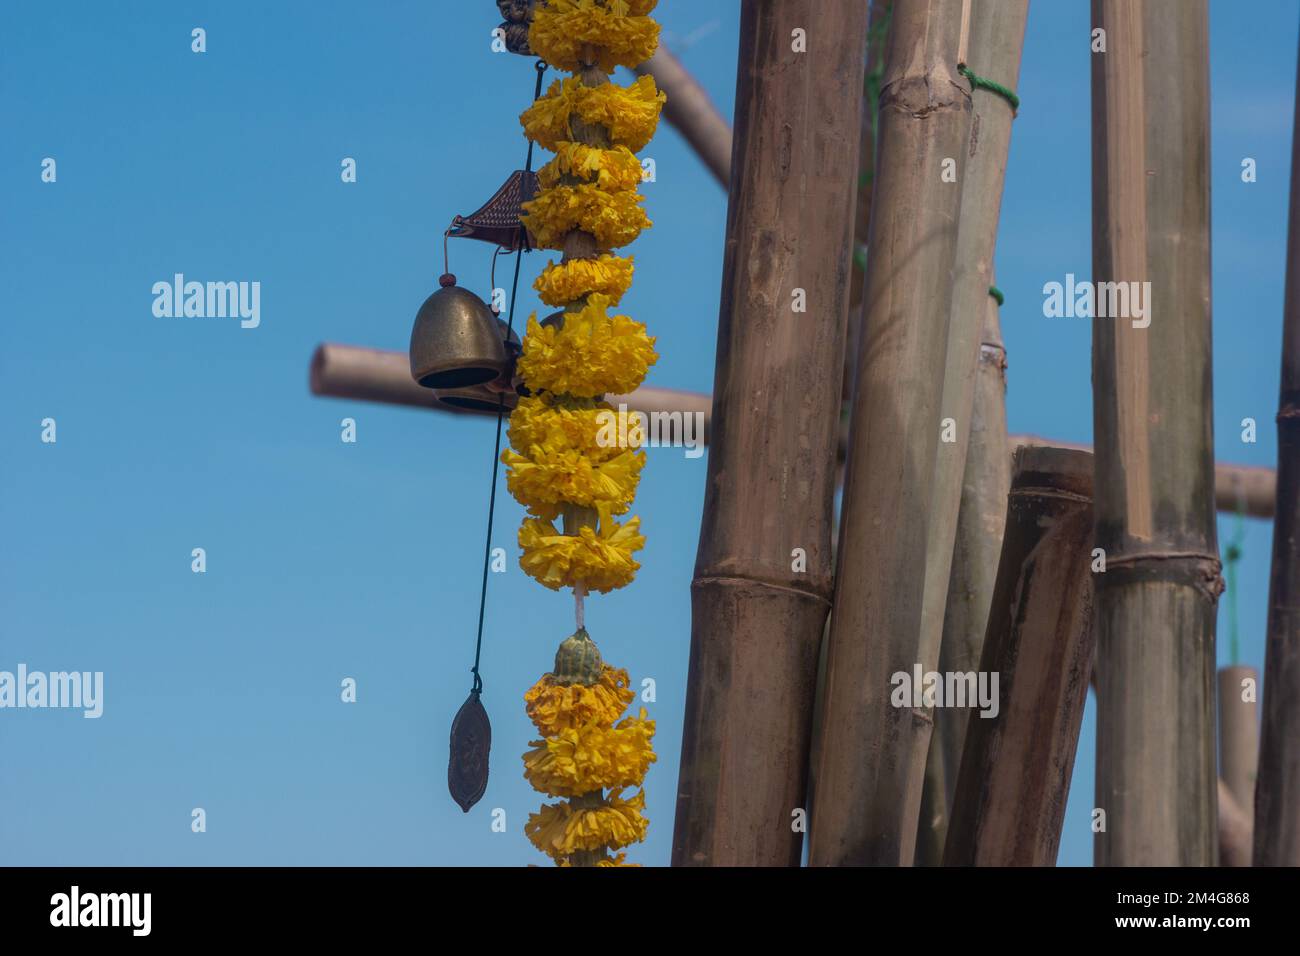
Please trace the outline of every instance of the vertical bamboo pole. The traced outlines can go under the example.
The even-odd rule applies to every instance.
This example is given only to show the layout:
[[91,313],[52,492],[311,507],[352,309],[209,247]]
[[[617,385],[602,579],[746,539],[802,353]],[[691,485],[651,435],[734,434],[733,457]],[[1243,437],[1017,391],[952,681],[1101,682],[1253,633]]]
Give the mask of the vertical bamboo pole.
[[1092,663],[1092,575],[1088,558],[1093,534],[1092,491],[1093,455],[1079,450],[1021,448],[1016,452],[1015,474],[1006,510],[1005,531],[979,674],[998,675],[999,712],[989,718],[971,709],[944,856],[945,865],[1049,866],[1055,863]]
[[[868,23],[865,68],[860,122],[859,161],[853,228],[853,253],[842,390],[844,404],[841,409],[840,436],[846,433],[848,407],[856,382],[856,357],[861,338],[866,251],[874,182],[877,111],[881,81],[884,73],[887,32],[893,0],[871,0]],[[825,669],[829,627],[829,614],[819,647],[810,754],[819,748],[824,704]],[[807,803],[810,815],[815,804],[815,779],[810,773]],[[832,518],[832,566],[834,568],[837,524]],[[842,484],[842,466],[837,470],[836,485]]]
[[825,686],[824,722],[815,766],[817,803],[811,822],[810,860],[814,865],[912,863],[930,725],[929,713],[890,705],[891,674],[911,671],[918,660],[927,517],[930,505],[960,203],[960,183],[944,181],[945,160],[959,162],[969,142],[970,102],[967,86],[956,71],[962,4],[956,0],[918,0],[894,5],[880,109],[878,158],[867,263],[865,323],[853,406]]
[[1259,685],[1258,672],[1252,667],[1241,665],[1230,665],[1219,670],[1217,683],[1218,695],[1219,763],[1220,775],[1248,819],[1253,812],[1259,740],[1254,694],[1246,695],[1244,691],[1247,685],[1257,689]]
[[[1094,837],[1098,865],[1214,865],[1217,842],[1213,698],[1215,613],[1221,583],[1215,531],[1211,371],[1207,10],[1205,0],[1093,0],[1094,26],[1105,30],[1106,51],[1092,56],[1094,280],[1125,283],[1131,315],[1114,316],[1117,295],[1097,294],[1093,331],[1096,545],[1105,551],[1106,571],[1096,575],[1098,636],[1097,673],[1098,708],[1096,806],[1105,813],[1105,828]],[[1147,319],[1130,318],[1136,301],[1145,301]],[[1100,303],[1109,297],[1108,317],[1100,317]]]
[[[949,805],[945,797],[951,789],[942,759],[942,729],[938,723],[938,715],[946,709],[941,707],[934,712],[935,723],[926,760],[915,850],[914,864],[918,866],[937,866],[942,864],[944,848],[949,825]],[[964,710],[957,716],[964,718],[969,716]]]
[[[976,381],[970,433],[944,617],[939,660],[940,672],[966,673],[979,667],[1001,552],[1011,478],[1011,455],[1007,454],[1008,444],[1005,401],[1007,357],[1000,330],[999,307],[993,296],[988,296]],[[933,864],[942,857],[968,723],[965,711],[942,708],[935,711],[935,729],[927,762],[926,791],[920,829],[918,833],[918,863]],[[941,787],[942,797],[932,795]]]
[[1254,864],[1300,866],[1300,99],[1296,102],[1293,154],[1278,424],[1278,464],[1269,605],[1259,772],[1254,803]]
[[[940,657],[941,671],[967,671],[979,666],[992,601],[1005,526],[1007,500],[1011,482],[1011,457],[1005,451],[1008,442],[1005,396],[1006,389],[1007,357],[1000,329],[1000,307],[990,295],[987,302],[986,322],[981,344],[970,437],[954,553],[954,567],[950,577]],[[947,804],[951,806],[968,724],[958,716],[941,711],[936,723],[952,730],[943,734],[944,762],[949,790]]]
[[[1246,847],[1244,863],[1232,864],[1223,853],[1223,833],[1220,842],[1220,864],[1225,865],[1250,865],[1251,824],[1256,781],[1259,740],[1255,695],[1244,693],[1246,686],[1259,688],[1258,673],[1253,667],[1232,664],[1218,671],[1218,747],[1220,782],[1227,788],[1235,808],[1245,826],[1245,838],[1241,843]],[[1220,796],[1220,821],[1224,819],[1223,801]]]
[[[981,337],[993,271],[992,266],[1014,111],[1010,102],[999,94],[980,87],[972,92],[973,111],[969,146],[961,161],[962,188],[953,295],[939,419],[951,427],[936,434],[937,451],[934,495],[929,518],[919,659],[928,671],[938,664],[971,421]],[[1013,90],[1017,83],[1029,0],[974,0],[971,6],[970,32],[965,64],[978,75]],[[927,763],[926,807],[918,837],[918,862],[935,864],[942,855],[942,834],[949,809],[938,763]]]
[[1251,851],[1252,829],[1251,822],[1246,810],[1240,805],[1223,779],[1217,781],[1219,857],[1219,865],[1227,867],[1247,867],[1251,865]]
[[830,542],[850,261],[851,217],[856,169],[867,10],[858,0],[748,0],[742,5],[734,144],[705,505],[693,587],[692,639],[673,853],[673,865],[799,865],[802,834],[798,811],[804,808],[817,652],[830,603],[832,574]]

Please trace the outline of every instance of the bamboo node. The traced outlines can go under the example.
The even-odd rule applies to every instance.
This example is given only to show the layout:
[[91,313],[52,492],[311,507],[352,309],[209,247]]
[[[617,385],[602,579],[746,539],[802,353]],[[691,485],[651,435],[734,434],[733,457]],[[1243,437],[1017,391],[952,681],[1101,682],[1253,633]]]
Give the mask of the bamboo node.
[[[879,111],[892,110],[910,115],[913,119],[924,119],[936,113],[970,110],[971,101],[969,93],[944,70],[941,74],[937,66],[935,71],[922,74],[905,74],[883,86],[880,94]],[[944,97],[943,90],[949,90],[954,94],[950,97]]]
[[1217,556],[1196,552],[1150,550],[1107,557],[1106,573],[1096,575],[1094,579],[1098,587],[1136,583],[1166,582],[1194,587],[1213,605],[1226,588],[1221,574],[1222,564]]

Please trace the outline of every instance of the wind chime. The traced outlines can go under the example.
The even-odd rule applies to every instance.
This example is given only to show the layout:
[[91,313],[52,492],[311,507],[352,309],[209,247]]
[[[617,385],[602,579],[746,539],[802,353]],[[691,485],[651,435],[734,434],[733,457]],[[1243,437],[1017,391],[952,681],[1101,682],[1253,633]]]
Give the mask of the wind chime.
[[[622,716],[634,698],[626,671],[606,664],[584,624],[584,600],[591,591],[606,593],[630,583],[639,565],[632,555],[644,546],[638,517],[616,520],[629,511],[644,462],[637,425],[629,429],[603,396],[634,391],[658,357],[643,324],[611,312],[632,283],[633,261],[613,254],[651,224],[640,204],[641,165],[635,154],[651,139],[666,98],[646,76],[623,88],[608,81],[615,66],[635,67],[654,55],[660,27],[648,16],[658,0],[497,0],[508,50],[539,57],[533,104],[519,117],[529,144],[527,161],[479,212],[455,219],[445,238],[479,238],[517,255],[507,321],[503,323],[477,296],[457,286],[449,271],[417,314],[410,350],[412,376],[448,405],[496,412],[499,450],[502,419],[510,413],[510,449],[494,455],[473,686],[452,727],[448,788],[466,812],[486,791],[491,728],[482,703],[479,667],[498,462],[507,464],[507,487],[528,512],[518,534],[522,570],[551,590],[573,590],[576,630],[559,644],[553,669],[524,694],[527,713],[542,736],[524,756],[525,776],[536,790],[562,799],[530,815],[524,830],[532,842],[561,866],[625,866],[622,848],[645,837],[643,780],[652,761],[654,724],[645,714]],[[521,346],[513,335],[514,307],[522,252],[535,247],[561,251],[560,262],[550,262],[533,285],[543,303],[560,309],[540,322],[532,315]],[[548,64],[571,74],[541,94],[541,79]],[[531,172],[533,143],[556,154],[536,175]],[[623,445],[601,442],[610,433],[632,438]]]

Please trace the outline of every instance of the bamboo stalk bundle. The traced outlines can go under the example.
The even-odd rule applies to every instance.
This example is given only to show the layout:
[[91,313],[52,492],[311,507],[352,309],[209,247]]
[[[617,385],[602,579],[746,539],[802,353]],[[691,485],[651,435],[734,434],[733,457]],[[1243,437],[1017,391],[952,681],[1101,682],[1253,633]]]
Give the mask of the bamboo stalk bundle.
[[[919,660],[927,670],[938,663],[969,440],[981,335],[993,278],[992,266],[1014,111],[1011,101],[988,89],[976,88],[972,94],[973,113],[969,149],[963,154],[960,175],[962,185],[952,303],[939,418],[951,424],[951,434],[936,434],[936,472],[928,528]],[[1016,88],[1029,0],[973,0],[967,58],[973,71],[1004,89]],[[943,822],[950,808],[937,763],[928,762],[918,862],[936,864],[941,856]]]
[[1254,803],[1254,864],[1300,866],[1300,99],[1295,114],[1280,389],[1278,416],[1278,457],[1275,516],[1267,630],[1259,772]]
[[[851,216],[866,32],[866,5],[852,0],[749,0],[742,5],[733,156],[706,497],[692,593],[692,636],[672,860],[674,865],[799,865],[802,835],[797,816],[805,798],[816,662],[832,588],[831,529],[849,270]],[[791,28],[804,29],[809,52],[792,49]],[[808,312],[791,309],[795,289],[803,289]]]
[[931,725],[928,713],[890,704],[891,674],[911,671],[918,658],[926,525],[934,474],[936,434],[951,305],[960,187],[943,181],[944,160],[961,156],[969,143],[970,96],[956,69],[962,20],[959,0],[919,0],[894,6],[880,106],[878,160],[867,261],[865,322],[853,404],[832,619],[827,656],[824,720],[814,766],[817,803],[809,831],[811,864],[911,864]]
[[1096,575],[1098,638],[1097,669],[1098,704],[1096,806],[1105,813],[1105,826],[1094,835],[1095,860],[1100,865],[1213,865],[1217,854],[1213,693],[1216,601],[1222,586],[1215,531],[1211,380],[1207,10],[1205,0],[1093,0],[1094,26],[1106,30],[1107,51],[1093,56],[1094,281],[1132,283],[1148,304],[1147,326],[1126,316],[1093,319],[1096,546],[1105,553],[1106,571]]
[[1017,451],[994,593],[978,671],[983,675],[998,674],[999,711],[990,718],[970,710],[944,856],[944,865],[1043,866],[1055,863],[1092,663],[1093,577],[1088,557],[1093,533],[1091,454],[1071,450],[1026,448]]

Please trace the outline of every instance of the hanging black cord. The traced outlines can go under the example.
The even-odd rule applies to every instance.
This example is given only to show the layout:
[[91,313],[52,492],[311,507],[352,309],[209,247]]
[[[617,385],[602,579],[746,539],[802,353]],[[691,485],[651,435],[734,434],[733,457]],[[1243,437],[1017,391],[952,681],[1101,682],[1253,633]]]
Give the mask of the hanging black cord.
[[[500,441],[505,410],[505,394],[500,392],[496,417],[496,434],[492,464],[492,472],[479,611],[474,666],[470,669],[474,676],[471,694],[476,697],[481,694],[483,685],[479,669],[485,616],[487,587],[490,564],[492,533],[500,459]],[[523,253],[528,247],[526,231],[523,240],[516,253],[511,292],[508,307],[507,344],[512,333],[518,284]],[[548,66],[541,59],[535,64],[536,74],[534,102],[540,97],[543,77]],[[531,172],[533,156],[533,143],[530,138],[527,150],[525,172]],[[493,271],[497,254],[493,254]]]

